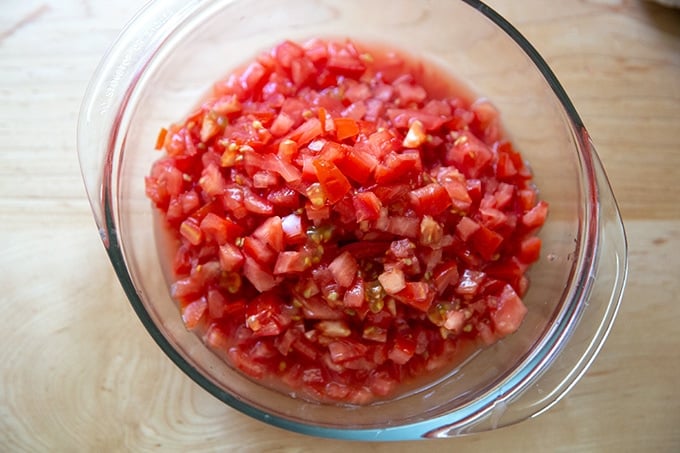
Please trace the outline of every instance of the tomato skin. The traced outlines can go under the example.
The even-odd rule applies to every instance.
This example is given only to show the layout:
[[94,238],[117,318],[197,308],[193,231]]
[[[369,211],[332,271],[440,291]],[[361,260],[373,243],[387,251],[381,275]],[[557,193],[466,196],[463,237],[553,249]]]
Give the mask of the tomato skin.
[[414,356],[416,347],[416,343],[412,340],[408,338],[404,337],[397,337],[394,342],[388,354],[389,359],[395,363],[399,365],[404,365]]
[[432,183],[414,190],[410,192],[410,199],[411,203],[420,215],[438,215],[448,208],[452,203],[451,198],[444,187],[437,183]]
[[246,312],[246,326],[253,332],[256,337],[269,336],[274,336],[280,334],[283,330],[285,326],[280,323],[279,318],[282,302],[273,292],[263,292],[249,303]]
[[342,157],[335,163],[345,175],[358,183],[364,185],[370,181],[374,170],[378,164],[377,159],[362,147],[357,146],[346,149]]
[[486,144],[480,140],[468,131],[457,132],[457,136],[453,144],[447,151],[445,159],[446,163],[455,165],[469,178],[476,178],[480,176],[482,172],[492,161],[493,154]]
[[524,214],[522,218],[522,222],[526,227],[531,228],[537,228],[543,225],[547,216],[548,206],[545,201],[541,200],[530,210]]
[[262,292],[270,290],[275,287],[277,283],[272,274],[269,272],[253,258],[250,255],[244,254],[243,270],[243,274],[259,292]]
[[528,264],[532,263],[538,260],[540,256],[541,244],[541,239],[536,236],[531,236],[522,240],[520,244],[520,248],[518,256],[521,261]]
[[212,239],[219,244],[224,244],[228,241],[232,241],[237,237],[243,234],[243,228],[228,218],[219,216],[213,213],[208,213],[203,219],[200,224],[200,228],[206,238]]
[[186,327],[202,337],[207,346],[224,355],[233,367],[257,379],[277,379],[302,398],[361,405],[396,394],[404,383],[427,378],[428,372],[453,366],[463,358],[461,344],[491,344],[519,329],[527,311],[521,299],[529,287],[527,268],[540,258],[541,239],[535,234],[547,219],[548,203],[539,199],[530,172],[518,151],[504,137],[497,110],[487,101],[473,101],[433,82],[426,68],[397,54],[368,51],[352,43],[314,39],[302,44],[286,40],[215,85],[212,94],[182,122],[160,130],[155,145],[167,154],[156,161],[144,181],[146,194],[160,212],[177,248],[172,257],[172,293]]
[[435,294],[425,282],[407,282],[404,289],[393,295],[396,299],[412,307],[424,312],[428,310],[434,298]]
[[337,118],[333,120],[336,130],[336,136],[339,141],[344,140],[348,138],[354,137],[361,131],[356,121],[350,118]]
[[197,327],[200,321],[203,317],[206,311],[207,307],[207,301],[205,298],[201,298],[185,306],[182,310],[182,318],[186,327],[189,329],[193,329]]
[[337,256],[329,265],[329,269],[338,285],[346,288],[351,286],[357,272],[358,268],[357,262],[349,252],[345,251]]
[[359,223],[366,220],[376,220],[379,218],[382,204],[376,195],[370,191],[357,193],[353,200],[353,206],[356,212],[356,218]]
[[515,332],[519,327],[527,312],[527,308],[513,289],[507,284],[503,290],[498,302],[498,307],[491,315],[495,331],[504,336]]
[[225,243],[220,246],[219,253],[219,260],[221,265],[224,270],[229,271],[238,271],[242,265],[244,260],[243,254],[241,252],[238,247],[230,243]]
[[376,167],[375,174],[376,183],[383,185],[411,179],[418,176],[422,171],[422,164],[419,153],[411,150],[407,150],[400,154],[392,152],[387,155],[381,164]]
[[480,225],[479,229],[472,235],[472,245],[479,254],[486,260],[492,260],[503,240],[503,236],[495,232],[483,225]]
[[331,162],[320,159],[313,160],[313,164],[316,172],[316,174],[323,189],[328,198],[328,201],[333,204],[338,202],[350,190],[352,186],[342,172]]

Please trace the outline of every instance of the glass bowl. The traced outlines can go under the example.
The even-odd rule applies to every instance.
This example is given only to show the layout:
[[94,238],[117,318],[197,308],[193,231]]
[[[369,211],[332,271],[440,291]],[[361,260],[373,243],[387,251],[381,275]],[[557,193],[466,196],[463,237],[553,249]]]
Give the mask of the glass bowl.
[[[398,440],[454,436],[497,428],[540,414],[556,403],[583,375],[599,351],[616,316],[626,277],[626,240],[616,202],[588,134],[572,103],[544,60],[515,28],[482,2],[471,0],[370,0],[165,0],[149,2],[129,24],[100,63],[85,95],[78,126],[78,149],[82,173],[101,237],[125,293],[144,326],[168,357],[199,385],[225,403],[257,419],[293,431],[325,437],[368,440]],[[543,242],[542,256],[529,273],[532,285],[524,300],[530,311],[519,331],[473,357],[450,376],[429,387],[400,398],[364,406],[347,406],[306,402],[269,389],[243,376],[211,352],[194,333],[187,331],[170,296],[155,244],[152,209],[144,190],[144,177],[159,154],[152,150],[159,129],[186,115],[214,82],[261,51],[283,40],[317,37],[350,37],[359,41],[384,43],[438,64],[474,92],[492,99],[511,138],[532,166],[541,197],[550,204],[550,216],[540,234]]]

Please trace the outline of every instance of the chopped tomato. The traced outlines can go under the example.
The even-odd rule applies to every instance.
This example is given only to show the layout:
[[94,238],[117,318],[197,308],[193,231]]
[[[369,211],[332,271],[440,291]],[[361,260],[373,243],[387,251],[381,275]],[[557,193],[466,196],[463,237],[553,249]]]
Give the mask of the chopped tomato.
[[521,300],[529,286],[527,268],[540,258],[541,241],[536,233],[546,220],[548,208],[533,185],[528,165],[503,135],[499,114],[490,102],[470,99],[421,62],[381,49],[369,49],[351,42],[313,39],[305,43],[284,41],[215,84],[212,93],[183,121],[160,130],[154,146],[165,150],[144,180],[146,194],[159,211],[174,249],[168,264],[171,296],[176,300],[185,325],[237,369],[254,378],[281,382],[276,387],[312,400],[366,404],[427,383],[430,374],[445,372],[461,363],[471,344],[488,345],[518,330],[528,310]]
[[379,218],[382,206],[380,199],[371,191],[357,193],[353,199],[353,206],[356,213],[356,218],[359,223],[366,220],[376,220]]
[[494,327],[497,333],[504,336],[512,333],[516,331],[527,313],[527,309],[519,297],[510,285],[506,285],[503,290],[498,301],[498,305],[496,310],[491,315]]
[[207,307],[207,301],[205,298],[201,298],[185,306],[182,311],[182,318],[186,327],[190,329],[194,329],[198,325],[200,321],[203,317],[206,311]]
[[316,170],[316,174],[323,189],[330,203],[336,203],[350,190],[352,186],[342,172],[331,162],[319,159],[317,159],[312,162]]
[[343,156],[335,163],[347,177],[360,184],[366,184],[370,179],[374,170],[378,164],[377,159],[363,148],[357,145],[346,149]]
[[356,121],[350,118],[337,118],[333,120],[335,126],[337,139],[340,141],[356,136],[360,131],[359,127]]
[[329,265],[329,269],[338,285],[345,288],[351,286],[358,269],[357,263],[353,256],[349,252],[345,251],[337,256]]
[[411,203],[420,215],[438,215],[448,208],[452,203],[451,198],[444,187],[437,183],[431,183],[421,187],[410,192],[410,199]]

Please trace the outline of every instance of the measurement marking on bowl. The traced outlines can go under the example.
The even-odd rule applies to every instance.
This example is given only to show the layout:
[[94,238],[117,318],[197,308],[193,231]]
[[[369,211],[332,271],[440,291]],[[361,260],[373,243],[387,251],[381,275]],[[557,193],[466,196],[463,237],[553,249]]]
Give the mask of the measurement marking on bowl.
[[138,54],[161,27],[165,25],[175,12],[174,10],[168,10],[152,24],[146,32],[139,38],[135,40],[131,46],[130,50],[125,53],[120,64],[116,68],[103,93],[103,99],[100,104],[99,114],[102,115],[106,114],[111,106],[114,97],[121,82],[128,72],[130,65]]

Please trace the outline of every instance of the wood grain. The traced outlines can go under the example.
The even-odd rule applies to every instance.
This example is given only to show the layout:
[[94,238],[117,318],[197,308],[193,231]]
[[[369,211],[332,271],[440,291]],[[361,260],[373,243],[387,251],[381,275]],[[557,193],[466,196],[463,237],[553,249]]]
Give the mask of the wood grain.
[[[313,439],[277,429],[251,419],[220,403],[184,376],[155,345],[130,308],[108,262],[91,217],[80,178],[75,149],[75,122],[86,83],[105,49],[139,4],[135,1],[3,1],[0,29],[0,272],[2,319],[0,323],[0,451],[152,451],[341,452],[350,448],[358,452],[421,451],[423,443],[369,444]],[[630,247],[630,277],[618,321],[597,361],[568,397],[545,415],[508,428],[467,438],[429,442],[426,448],[436,451],[680,451],[680,329],[676,328],[680,313],[680,204],[673,193],[680,174],[680,12],[637,0],[600,0],[559,2],[495,0],[488,3],[508,18],[537,46],[566,88],[590,132],[607,169],[626,223]]]

